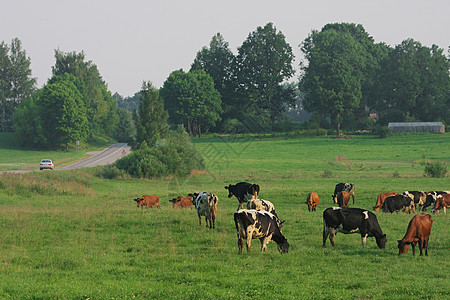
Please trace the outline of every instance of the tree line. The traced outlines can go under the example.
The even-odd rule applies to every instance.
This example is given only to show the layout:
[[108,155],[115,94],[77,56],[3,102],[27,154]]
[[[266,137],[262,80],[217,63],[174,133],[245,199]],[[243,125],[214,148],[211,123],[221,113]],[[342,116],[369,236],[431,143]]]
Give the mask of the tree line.
[[[450,91],[449,62],[443,50],[434,45],[430,47],[423,46],[420,42],[408,39],[393,47],[375,42],[362,25],[343,23],[326,24],[320,31],[314,29],[299,46],[304,56],[299,65],[300,75],[297,82],[293,77],[295,73],[293,52],[284,35],[270,22],[250,33],[234,54],[220,32],[213,36],[209,45],[199,50],[187,72],[181,69],[173,71],[158,90],[149,82],[144,82],[141,89],[132,97],[124,98],[117,93],[112,95],[94,63],[86,60],[84,52],[64,53],[55,49],[55,64],[52,68],[52,76],[42,88],[36,89],[36,79],[31,77],[30,60],[21,46],[20,40],[14,39],[10,44],[0,43],[0,130],[5,131],[15,130],[24,144],[36,147],[50,147],[73,144],[77,141],[85,141],[94,135],[107,136],[123,141],[152,144],[166,134],[170,126],[183,125],[192,136],[200,136],[205,132],[235,133],[248,132],[263,132],[280,129],[282,124],[304,128],[335,128],[338,135],[342,130],[371,129],[378,124],[385,125],[391,121],[442,121],[449,124]],[[310,120],[296,125],[288,121],[287,116],[307,110],[312,115]],[[376,123],[369,117],[369,113],[376,114]]]

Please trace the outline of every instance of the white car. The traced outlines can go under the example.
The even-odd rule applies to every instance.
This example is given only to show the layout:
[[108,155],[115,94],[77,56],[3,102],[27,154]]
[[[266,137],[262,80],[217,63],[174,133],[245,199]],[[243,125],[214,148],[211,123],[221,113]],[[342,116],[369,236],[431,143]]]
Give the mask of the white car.
[[53,160],[47,159],[43,159],[42,161],[41,159],[40,166],[40,170],[47,169],[49,169],[54,170],[54,165],[52,161]]

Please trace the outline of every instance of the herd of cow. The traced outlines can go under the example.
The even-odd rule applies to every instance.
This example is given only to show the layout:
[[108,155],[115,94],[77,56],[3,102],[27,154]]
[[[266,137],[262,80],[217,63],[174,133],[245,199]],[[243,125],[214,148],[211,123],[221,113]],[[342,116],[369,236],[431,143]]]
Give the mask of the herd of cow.
[[[258,238],[261,243],[261,251],[265,251],[268,243],[272,240],[276,242],[281,253],[287,253],[289,249],[289,243],[281,232],[284,222],[279,219],[273,204],[269,201],[258,198],[260,188],[258,184],[242,182],[225,186],[229,193],[228,198],[235,196],[239,203],[237,210],[234,214],[234,218],[238,240],[239,255],[242,253],[244,238],[246,242],[247,252],[250,251],[252,238]],[[367,210],[347,207],[351,195],[354,204],[355,200],[355,186],[351,183],[340,183],[335,186],[333,201],[338,206],[327,208],[323,213],[324,228],[323,233],[323,248],[328,238],[334,247],[334,236],[339,232],[347,234],[359,232],[365,249],[367,237],[375,237],[379,249],[384,249],[387,240],[386,235],[382,231],[375,214]],[[378,212],[381,207],[383,212],[390,213],[403,211],[409,213],[419,206],[421,211],[426,211],[429,206],[433,207],[432,213],[438,213],[441,208],[445,212],[450,203],[450,191],[433,191],[428,193],[421,191],[407,191],[402,194],[394,193],[383,193],[378,196],[376,204],[373,209]],[[408,226],[405,236],[398,242],[399,254],[407,253],[410,244],[415,255],[415,245],[419,243],[420,255],[425,248],[425,255],[428,255],[428,240],[430,235],[433,220],[430,214],[423,213],[413,217]],[[190,194],[186,197],[179,197],[169,200],[175,208],[191,208],[195,206],[201,226],[201,216],[205,217],[206,225],[214,229],[218,202],[217,194],[202,192]],[[139,208],[160,207],[158,195],[145,195],[134,200]],[[306,203],[309,211],[315,211],[320,200],[317,193],[312,192],[307,195]],[[245,203],[247,208],[243,209]]]

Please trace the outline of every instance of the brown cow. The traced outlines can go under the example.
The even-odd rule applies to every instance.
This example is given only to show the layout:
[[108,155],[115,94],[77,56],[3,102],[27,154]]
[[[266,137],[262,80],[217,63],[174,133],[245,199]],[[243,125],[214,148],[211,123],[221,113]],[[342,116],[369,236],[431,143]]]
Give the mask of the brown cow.
[[409,244],[411,244],[413,251],[413,255],[415,255],[415,246],[419,242],[420,256],[423,256],[422,249],[425,248],[425,255],[428,256],[427,250],[428,248],[428,242],[431,231],[433,221],[431,215],[427,214],[422,214],[420,215],[415,215],[409,223],[406,234],[402,240],[398,240],[399,255],[404,254],[408,252]]
[[378,195],[376,204],[373,208],[377,213],[381,207],[382,208],[384,202],[387,197],[395,195],[398,195],[398,193],[394,192],[386,192]]
[[176,198],[174,198],[170,200],[168,201],[173,203],[173,208],[188,208],[192,209],[193,203],[193,199],[191,196],[183,197],[179,196]]
[[348,207],[349,198],[350,194],[349,193],[345,191],[342,191],[337,193],[337,203],[339,206],[340,207]]
[[308,195],[305,203],[308,205],[308,210],[311,211],[316,211],[316,208],[319,203],[319,198],[318,194],[314,192],[310,192]]
[[144,206],[147,208],[154,207],[155,205],[158,209],[160,208],[159,201],[159,197],[156,195],[144,195],[141,197],[133,200],[137,202],[137,206],[139,209],[139,207],[143,208]]
[[433,209],[432,212],[434,214],[439,212],[439,210],[443,208],[444,212],[445,215],[446,213],[447,207],[449,207],[450,205],[450,194],[441,194],[436,197],[436,201]]

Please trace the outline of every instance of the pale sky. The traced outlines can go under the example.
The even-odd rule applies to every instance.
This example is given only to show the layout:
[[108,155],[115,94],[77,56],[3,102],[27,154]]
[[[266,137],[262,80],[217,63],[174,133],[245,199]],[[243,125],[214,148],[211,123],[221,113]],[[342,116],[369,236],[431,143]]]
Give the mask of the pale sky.
[[314,30],[319,30],[328,23],[343,22],[361,24],[377,43],[382,42],[394,47],[409,37],[429,47],[434,43],[447,52],[450,41],[450,0],[278,0],[229,0],[225,1],[203,0],[15,0],[1,0],[0,41],[10,44],[13,38],[18,37],[31,60],[32,76],[37,78],[39,88],[51,77],[51,68],[55,63],[54,50],[59,49],[65,52],[85,52],[87,59],[95,63],[113,95],[116,91],[123,96],[131,96],[140,89],[143,81],[151,81],[155,87],[160,88],[171,72],[181,68],[188,71],[198,51],[209,44],[213,36],[220,32],[235,54],[249,33],[270,22],[284,34],[296,57],[294,68],[298,71],[301,54],[299,44]]

